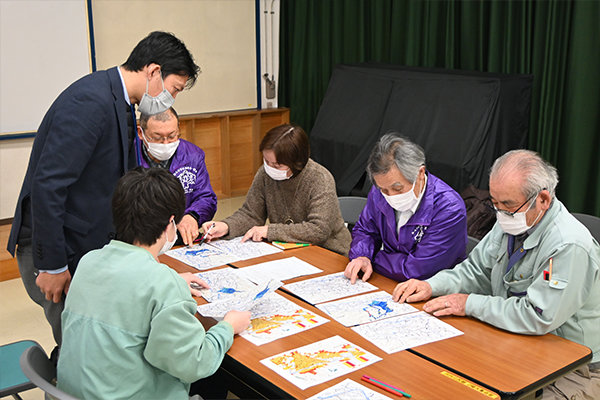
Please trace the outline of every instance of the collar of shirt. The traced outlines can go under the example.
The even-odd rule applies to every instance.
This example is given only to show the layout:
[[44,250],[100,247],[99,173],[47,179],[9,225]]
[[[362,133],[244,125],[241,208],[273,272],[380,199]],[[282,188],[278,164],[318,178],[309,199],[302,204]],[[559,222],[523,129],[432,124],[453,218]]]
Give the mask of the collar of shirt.
[[123,89],[124,96],[126,101],[128,105],[132,105],[131,104],[126,87],[121,71],[121,67],[118,66],[117,69],[122,85]]
[[414,215],[420,204],[426,188],[427,186],[427,180],[428,178],[426,173],[424,176],[425,181],[422,189],[419,195],[415,204],[412,208],[408,210],[403,212],[395,211],[397,226],[397,232],[399,232],[400,228],[406,224],[410,218]]

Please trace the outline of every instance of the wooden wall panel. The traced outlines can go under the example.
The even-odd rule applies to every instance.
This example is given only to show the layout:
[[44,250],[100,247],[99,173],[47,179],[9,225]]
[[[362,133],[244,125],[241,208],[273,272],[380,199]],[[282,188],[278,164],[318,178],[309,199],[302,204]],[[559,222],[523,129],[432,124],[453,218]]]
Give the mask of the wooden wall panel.
[[180,117],[180,131],[183,138],[197,145],[205,151],[207,168],[213,189],[219,198],[245,195],[251,184],[255,173],[262,163],[262,157],[258,150],[260,142],[268,130],[281,124],[289,122],[289,109],[252,110],[186,115]]
[[254,155],[257,150],[253,145],[253,120],[254,116],[229,116],[230,161],[231,190],[232,196],[245,194],[250,186],[255,173],[254,164]]

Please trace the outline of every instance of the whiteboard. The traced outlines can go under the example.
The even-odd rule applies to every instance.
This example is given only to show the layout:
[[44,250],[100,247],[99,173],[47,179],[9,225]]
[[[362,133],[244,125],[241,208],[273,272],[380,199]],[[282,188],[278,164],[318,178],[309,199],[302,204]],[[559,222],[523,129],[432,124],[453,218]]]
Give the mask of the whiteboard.
[[0,134],[11,134],[36,131],[45,113],[57,96],[74,81],[91,72],[91,63],[87,5],[86,0],[0,0]]

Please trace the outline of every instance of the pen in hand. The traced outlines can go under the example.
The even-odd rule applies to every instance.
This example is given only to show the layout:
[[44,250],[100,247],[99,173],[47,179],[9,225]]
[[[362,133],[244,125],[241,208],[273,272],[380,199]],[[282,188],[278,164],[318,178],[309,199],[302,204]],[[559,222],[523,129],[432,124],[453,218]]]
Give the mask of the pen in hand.
[[215,227],[215,223],[213,222],[209,227],[202,237],[198,244],[200,245],[205,241],[209,234],[211,230]]

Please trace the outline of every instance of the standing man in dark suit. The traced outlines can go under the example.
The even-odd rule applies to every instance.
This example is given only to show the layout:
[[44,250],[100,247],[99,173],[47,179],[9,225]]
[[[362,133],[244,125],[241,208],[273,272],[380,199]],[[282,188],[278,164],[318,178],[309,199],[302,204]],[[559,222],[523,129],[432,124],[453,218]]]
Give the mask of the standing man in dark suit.
[[61,343],[61,313],[72,276],[81,257],[88,251],[102,247],[114,236],[111,214],[111,199],[116,182],[128,169],[137,164],[134,105],[138,105],[139,111],[148,114],[163,112],[172,105],[177,94],[195,83],[199,69],[183,42],[170,33],[153,32],[137,44],[124,65],[88,75],[73,83],[59,95],[45,115],[37,132],[23,184],[18,200],[7,249],[14,257],[15,247],[20,273],[25,287],[30,297],[43,308],[59,347]]

